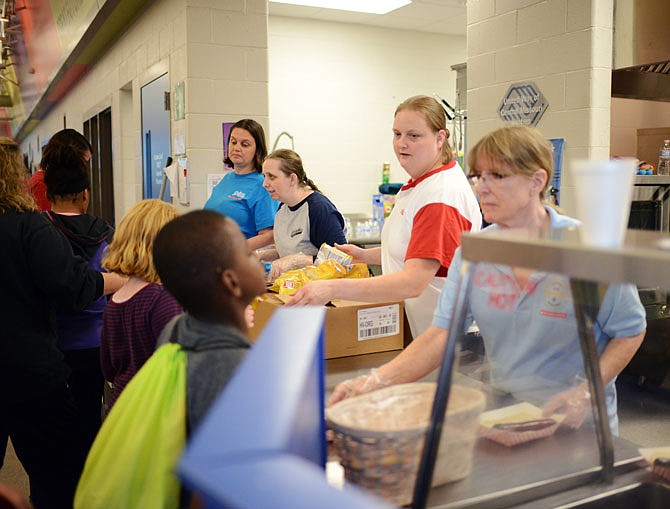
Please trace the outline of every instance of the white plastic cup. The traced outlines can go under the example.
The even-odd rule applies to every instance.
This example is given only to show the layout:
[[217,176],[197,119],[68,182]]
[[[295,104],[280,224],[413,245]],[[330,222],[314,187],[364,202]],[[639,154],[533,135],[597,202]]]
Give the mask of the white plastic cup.
[[609,248],[618,247],[623,243],[629,219],[634,181],[637,168],[637,160],[632,158],[622,158],[604,161],[580,160],[573,161],[571,165],[575,188],[577,216],[582,223],[581,230],[581,238],[584,243],[595,246]]

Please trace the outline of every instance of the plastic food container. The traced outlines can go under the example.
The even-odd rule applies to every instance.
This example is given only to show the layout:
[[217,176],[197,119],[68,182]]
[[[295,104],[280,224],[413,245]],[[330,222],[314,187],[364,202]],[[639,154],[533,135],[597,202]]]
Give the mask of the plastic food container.
[[[326,419],[334,434],[334,445],[344,469],[346,480],[368,489],[378,495],[398,505],[405,505],[411,503],[418,466],[433,403],[436,383],[414,383],[396,385],[370,393],[344,400],[326,410]],[[432,483],[435,486],[467,477],[471,471],[473,450],[478,435],[479,417],[485,406],[485,397],[481,390],[455,385],[451,389],[446,417],[441,436]]]
[[499,424],[519,422],[534,420],[543,418],[542,409],[527,402],[523,402],[518,404],[489,411],[482,414],[480,421],[480,434],[488,439],[509,447],[539,439],[553,435],[566,415],[559,414],[555,414],[550,417],[556,422],[552,425],[536,431],[515,431],[496,429],[494,425]]

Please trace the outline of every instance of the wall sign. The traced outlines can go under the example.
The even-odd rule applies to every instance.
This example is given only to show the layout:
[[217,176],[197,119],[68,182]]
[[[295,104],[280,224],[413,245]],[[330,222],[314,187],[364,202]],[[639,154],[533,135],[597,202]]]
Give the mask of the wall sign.
[[498,109],[498,114],[503,121],[515,122],[530,126],[536,126],[544,112],[548,107],[548,102],[534,82],[519,83],[512,84],[505,95]]
[[173,100],[173,106],[174,120],[176,121],[185,119],[185,85],[183,81],[178,83],[174,85]]

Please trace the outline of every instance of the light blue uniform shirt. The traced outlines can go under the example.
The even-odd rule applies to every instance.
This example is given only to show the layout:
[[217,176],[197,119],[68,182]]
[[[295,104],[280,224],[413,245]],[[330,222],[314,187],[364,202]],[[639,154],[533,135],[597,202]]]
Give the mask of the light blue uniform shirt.
[[[466,327],[470,326],[475,319],[481,332],[491,369],[491,383],[496,388],[513,395],[517,398],[541,406],[553,395],[576,384],[578,379],[585,376],[569,279],[562,275],[536,271],[532,272],[524,289],[519,288],[510,266],[479,263],[473,271],[471,293],[467,308]],[[594,328],[598,352],[602,353],[610,339],[635,336],[641,333],[646,327],[645,311],[641,303],[635,285],[613,284],[608,287],[603,299]],[[460,247],[455,254],[433,318],[433,325],[448,330],[455,301],[462,257]],[[613,380],[604,388],[610,424],[613,433],[618,434],[616,391]],[[579,225],[577,220],[559,214],[548,206],[552,229]],[[480,233],[499,229],[498,225],[492,225]]]
[[204,205],[204,209],[213,210],[221,213],[234,220],[240,227],[246,238],[255,237],[261,229],[273,227],[275,215],[279,205],[262,186],[264,178],[261,172],[254,172],[240,175],[230,170],[214,188],[211,196]]

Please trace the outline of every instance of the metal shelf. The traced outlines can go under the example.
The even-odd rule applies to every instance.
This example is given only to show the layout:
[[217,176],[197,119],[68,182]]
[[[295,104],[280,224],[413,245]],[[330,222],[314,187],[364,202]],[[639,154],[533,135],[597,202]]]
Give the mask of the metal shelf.
[[648,186],[646,185],[656,185],[660,186],[665,185],[670,185],[670,176],[660,175],[636,175],[634,183],[636,185]]
[[575,228],[542,230],[513,229],[490,231],[479,234],[463,233],[462,238],[462,248],[463,258],[471,261],[494,263],[564,274],[572,278],[605,283],[634,283],[641,286],[670,288],[670,235],[662,233],[628,229],[624,244],[619,248],[613,249],[599,248],[587,245],[582,242],[579,229]]
[[[611,485],[615,479],[615,450],[609,425],[596,345],[592,325],[596,321],[600,302],[599,283],[633,283],[646,286],[661,286],[670,290],[670,238],[667,234],[638,230],[628,230],[624,244],[620,248],[607,249],[590,246],[582,242],[580,230],[576,228],[564,229],[523,229],[493,230],[475,234],[462,234],[462,259],[475,263],[480,262],[500,264],[562,274],[570,278],[581,349],[585,363],[585,370],[592,398],[592,408],[600,458],[599,478],[604,485]],[[450,391],[455,358],[455,346],[464,330],[464,320],[471,287],[472,271],[468,264],[464,264],[460,277],[459,290],[455,303],[445,353],[439,373],[435,399],[418,473],[414,496],[414,507],[422,509],[426,506],[439,440]],[[559,483],[549,482],[541,488],[546,491],[541,496],[564,490]],[[531,488],[526,494],[538,498]]]

